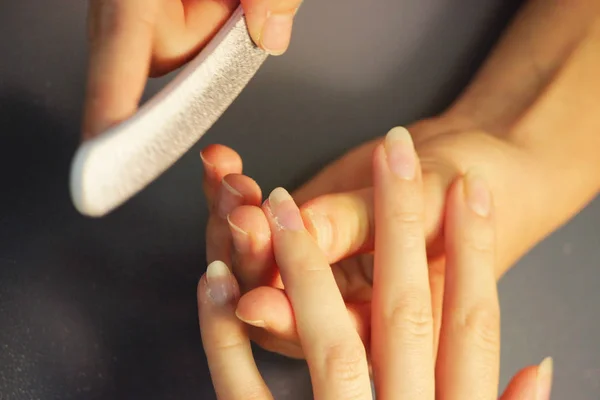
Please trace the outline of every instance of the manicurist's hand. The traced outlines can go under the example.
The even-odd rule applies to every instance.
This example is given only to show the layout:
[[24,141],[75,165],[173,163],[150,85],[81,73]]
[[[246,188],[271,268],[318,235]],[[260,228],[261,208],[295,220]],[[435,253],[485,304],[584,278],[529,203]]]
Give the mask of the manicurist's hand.
[[[283,189],[274,190],[262,207],[245,206],[256,210],[255,222],[262,220],[271,231],[274,260],[280,272],[282,288],[262,287],[254,290],[271,299],[281,307],[284,301],[293,312],[294,331],[308,363],[315,398],[319,400],[372,399],[366,347],[369,347],[377,399],[496,399],[498,390],[500,327],[498,300],[494,270],[496,254],[494,202],[485,180],[476,173],[470,172],[454,181],[449,190],[444,225],[447,260],[442,322],[437,346],[426,251],[423,188],[420,164],[408,132],[401,128],[391,131],[375,151],[373,161],[375,240],[372,305],[369,310],[372,327],[369,340],[364,345],[355,327],[355,313],[347,309],[326,256],[306,229],[299,209],[290,195]],[[201,333],[214,385],[219,399],[272,398],[254,363],[246,324],[237,317],[243,306],[237,281],[226,264],[216,259],[210,264],[198,287],[198,301]],[[547,360],[538,367],[527,367],[515,376],[502,397],[506,399],[549,399],[551,383],[551,361]],[[247,239],[261,234],[249,226],[244,232]],[[230,177],[233,192],[250,182],[239,185]],[[267,320],[254,322],[267,326]]]
[[[221,27],[240,4],[240,0],[90,0],[89,21],[90,49],[87,90],[83,132],[84,138],[90,138],[97,135],[109,127],[131,116],[136,110],[148,77],[165,74],[186,63],[200,51]],[[302,0],[242,0],[250,35],[257,45],[273,55],[283,54],[289,46],[294,16]]]

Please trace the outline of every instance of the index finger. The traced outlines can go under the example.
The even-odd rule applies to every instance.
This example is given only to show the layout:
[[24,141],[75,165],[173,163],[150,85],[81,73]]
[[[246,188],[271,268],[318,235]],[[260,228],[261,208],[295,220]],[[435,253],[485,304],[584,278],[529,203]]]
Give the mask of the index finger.
[[265,205],[266,213],[272,230],[275,259],[280,269],[281,277],[293,309],[300,339],[309,367],[316,398],[337,400],[361,398],[371,398],[371,390],[365,349],[359,336],[355,329],[349,316],[330,267],[325,256],[320,250],[317,244],[305,228],[298,208],[287,191],[280,188],[273,191]]

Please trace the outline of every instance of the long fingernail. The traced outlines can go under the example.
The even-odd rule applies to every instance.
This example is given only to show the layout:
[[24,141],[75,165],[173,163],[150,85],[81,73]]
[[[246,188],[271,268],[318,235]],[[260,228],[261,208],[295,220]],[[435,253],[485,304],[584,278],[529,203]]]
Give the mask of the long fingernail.
[[264,328],[267,326],[266,325],[265,321],[261,320],[250,320],[246,319],[241,316],[240,315],[236,309],[236,317],[243,322],[249,325],[260,328]]
[[491,194],[488,186],[484,178],[475,171],[468,171],[464,178],[465,199],[467,204],[473,212],[482,217],[486,217],[490,214],[492,203]]
[[249,234],[237,225],[233,223],[228,214],[227,221],[229,225],[232,236],[233,242],[234,247],[237,253],[242,254],[247,254],[250,250],[251,243]]
[[260,40],[260,46],[268,53],[272,55],[282,55],[287,49],[290,42],[294,16],[294,12],[280,13],[275,13],[269,12],[261,33]]
[[536,400],[549,400],[550,398],[552,385],[553,373],[553,359],[550,357],[546,357],[540,364],[538,369],[537,378],[537,383]]
[[384,144],[390,170],[402,179],[411,180],[415,178],[417,169],[417,157],[415,151],[413,142],[410,133],[404,128],[398,127],[391,130],[386,136]]
[[236,298],[236,292],[232,274],[226,264],[221,261],[213,261],[207,268],[206,274],[207,290],[207,295],[215,305],[223,306],[231,303]]
[[218,214],[221,218],[225,218],[236,208],[243,204],[243,195],[237,190],[233,187],[227,182],[226,178],[223,178],[221,182],[221,187],[217,206],[217,210]]
[[271,192],[268,201],[268,206],[270,209],[276,224],[282,229],[297,231],[304,229],[303,221],[299,210],[292,198],[286,190],[282,188],[277,188]]
[[319,246],[324,252],[328,252],[332,244],[333,238],[332,225],[330,219],[324,215],[309,208],[302,210],[302,213],[310,225],[309,231],[313,236]]

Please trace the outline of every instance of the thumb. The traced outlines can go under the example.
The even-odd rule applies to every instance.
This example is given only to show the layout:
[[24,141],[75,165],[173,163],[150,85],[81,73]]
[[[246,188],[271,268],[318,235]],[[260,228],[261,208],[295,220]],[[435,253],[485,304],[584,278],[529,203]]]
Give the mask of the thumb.
[[255,43],[261,48],[272,55],[280,55],[284,53],[289,46],[294,18],[302,0],[240,0],[244,9],[249,32]]
[[514,376],[500,398],[500,400],[550,400],[550,396],[552,383],[553,365],[552,359],[548,357],[538,366],[530,366],[523,369]]

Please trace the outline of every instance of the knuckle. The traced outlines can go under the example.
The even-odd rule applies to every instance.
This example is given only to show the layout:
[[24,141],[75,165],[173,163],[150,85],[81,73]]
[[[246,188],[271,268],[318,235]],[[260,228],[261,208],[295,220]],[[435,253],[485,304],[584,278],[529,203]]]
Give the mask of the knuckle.
[[462,236],[462,244],[469,252],[485,256],[491,256],[494,254],[495,244],[493,233],[486,230],[487,231],[479,231],[475,232],[471,231],[465,232]]
[[409,336],[415,338],[422,338],[431,337],[433,333],[433,316],[430,303],[430,299],[424,294],[405,294],[392,305],[384,315],[384,323],[387,329],[399,332],[403,336]]
[[216,350],[224,352],[236,351],[241,349],[248,345],[247,341],[246,341],[241,337],[237,335],[215,335],[212,342],[211,346]]
[[325,370],[332,382],[338,382],[351,384],[349,390],[354,386],[358,389],[360,380],[362,379],[365,372],[366,362],[366,352],[364,346],[360,340],[345,340],[328,347],[325,352]]
[[417,212],[398,210],[394,210],[388,214],[388,219],[391,224],[395,225],[401,239],[397,244],[404,249],[412,249],[417,248],[425,243],[424,235],[423,220],[422,215]]
[[494,302],[485,303],[481,302],[462,312],[457,314],[459,316],[456,321],[457,326],[456,328],[475,340],[476,344],[483,350],[495,351],[499,344],[500,336],[500,313],[498,304]]

